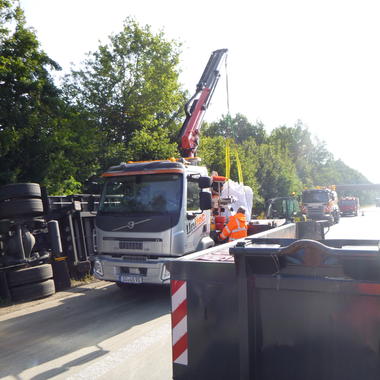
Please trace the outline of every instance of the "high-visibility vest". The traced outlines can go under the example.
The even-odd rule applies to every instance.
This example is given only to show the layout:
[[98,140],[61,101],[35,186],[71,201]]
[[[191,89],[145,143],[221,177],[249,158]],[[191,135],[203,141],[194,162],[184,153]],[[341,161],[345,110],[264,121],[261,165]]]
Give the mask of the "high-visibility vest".
[[239,213],[232,216],[230,217],[229,222],[224,228],[221,234],[220,233],[220,238],[224,240],[228,237],[229,237],[229,241],[231,241],[239,239],[247,236],[247,225],[246,221],[245,216],[244,214]]

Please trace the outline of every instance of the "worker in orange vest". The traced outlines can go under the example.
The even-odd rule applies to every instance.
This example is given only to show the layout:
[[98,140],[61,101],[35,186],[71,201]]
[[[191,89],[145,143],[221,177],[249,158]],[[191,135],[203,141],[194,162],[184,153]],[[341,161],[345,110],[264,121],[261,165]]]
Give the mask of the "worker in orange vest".
[[229,222],[224,228],[222,232],[219,236],[220,239],[223,240],[227,239],[228,236],[230,241],[236,240],[247,236],[247,229],[248,227],[245,215],[246,211],[245,207],[241,206],[237,209],[237,213],[229,218]]

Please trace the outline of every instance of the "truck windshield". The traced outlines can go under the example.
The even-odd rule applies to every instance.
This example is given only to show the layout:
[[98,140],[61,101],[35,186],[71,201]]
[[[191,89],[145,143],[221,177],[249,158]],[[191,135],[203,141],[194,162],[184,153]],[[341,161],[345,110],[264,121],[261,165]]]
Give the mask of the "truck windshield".
[[354,200],[342,200],[338,203],[342,206],[354,206],[356,205],[356,201]]
[[302,199],[303,203],[328,203],[329,200],[328,193],[324,191],[307,191],[302,194]]
[[111,213],[115,213],[126,214],[131,213],[135,214],[144,213],[179,213],[182,197],[182,174],[148,174],[146,175],[134,175],[111,178],[106,181],[100,203],[99,212],[104,214]]

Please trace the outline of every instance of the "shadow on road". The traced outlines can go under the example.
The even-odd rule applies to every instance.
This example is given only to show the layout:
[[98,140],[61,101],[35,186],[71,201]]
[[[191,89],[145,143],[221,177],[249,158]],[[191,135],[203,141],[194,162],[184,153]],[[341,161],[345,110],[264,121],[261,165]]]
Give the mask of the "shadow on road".
[[170,312],[170,292],[168,286],[151,286],[147,285],[128,289],[119,289],[115,284],[93,289],[77,287],[73,291],[75,296],[57,300],[52,307],[15,317],[10,314],[10,318],[1,322],[0,329],[0,378],[13,375],[16,379],[25,370],[48,362],[87,347],[97,347],[98,350],[66,363],[58,368],[49,370],[33,378],[35,380],[47,379],[58,375],[66,371],[71,367],[83,364],[108,353],[99,346],[100,343],[135,326],[155,319]]

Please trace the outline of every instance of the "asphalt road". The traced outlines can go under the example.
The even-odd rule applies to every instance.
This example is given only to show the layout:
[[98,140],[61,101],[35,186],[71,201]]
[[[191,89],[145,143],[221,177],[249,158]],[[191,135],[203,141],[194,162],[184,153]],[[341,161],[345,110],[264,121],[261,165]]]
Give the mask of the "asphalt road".
[[380,239],[380,207],[369,207],[362,209],[358,217],[349,216],[341,217],[340,222],[332,227],[326,234],[325,239]]
[[0,310],[0,379],[31,379],[35,380],[52,379],[98,379],[164,380],[172,378],[171,355],[170,299],[169,287],[155,287],[150,286],[129,290],[120,290],[116,285],[103,282],[99,282],[70,290],[70,292],[61,292],[44,300],[37,301]]
[[[72,380],[87,379],[165,380],[172,379],[171,356],[170,299],[169,287],[148,286],[122,290],[113,284],[97,282],[71,289],[67,292],[61,292],[46,299],[0,309],[0,378],[21,380],[68,379]],[[342,218],[339,224],[332,227],[325,237],[328,239],[350,238],[357,239],[380,239],[380,208],[364,209],[364,216]]]

